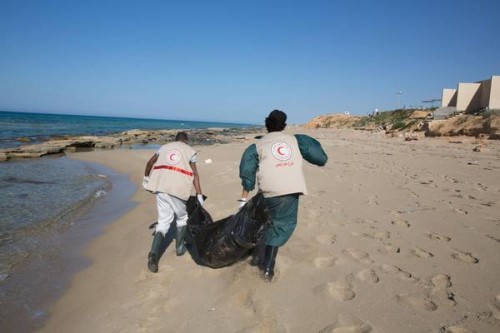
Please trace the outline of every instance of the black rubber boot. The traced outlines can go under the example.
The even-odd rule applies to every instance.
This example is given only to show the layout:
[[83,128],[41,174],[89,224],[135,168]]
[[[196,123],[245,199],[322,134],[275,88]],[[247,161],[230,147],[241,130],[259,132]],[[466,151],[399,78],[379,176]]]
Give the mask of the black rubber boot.
[[266,281],[271,282],[274,276],[274,270],[276,258],[278,250],[278,246],[272,246],[266,245],[265,252],[264,263],[262,267],[262,278]]
[[159,254],[162,243],[164,239],[164,235],[160,232],[156,232],[153,239],[151,250],[148,255],[148,267],[150,271],[154,273],[158,272],[158,268]]
[[177,227],[176,238],[176,252],[177,256],[182,256],[186,251],[185,241],[187,230],[187,226],[183,226],[181,227]]
[[256,246],[252,252],[251,256],[250,265],[253,266],[257,266],[262,270],[265,247],[266,247],[264,243],[260,242],[256,244]]

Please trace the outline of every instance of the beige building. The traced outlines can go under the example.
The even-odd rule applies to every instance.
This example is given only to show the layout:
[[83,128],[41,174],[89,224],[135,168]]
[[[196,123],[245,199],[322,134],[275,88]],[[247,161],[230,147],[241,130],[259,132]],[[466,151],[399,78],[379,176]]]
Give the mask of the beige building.
[[500,76],[493,76],[489,79],[472,83],[459,83],[457,89],[443,89],[442,98],[442,103],[441,107],[455,107],[457,112],[463,112],[467,113],[474,112],[487,108],[500,110]]

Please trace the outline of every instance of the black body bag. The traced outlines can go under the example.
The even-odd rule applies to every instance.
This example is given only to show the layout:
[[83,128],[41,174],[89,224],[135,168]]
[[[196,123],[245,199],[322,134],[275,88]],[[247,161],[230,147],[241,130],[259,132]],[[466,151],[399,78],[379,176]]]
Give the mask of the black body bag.
[[247,257],[264,235],[264,230],[270,223],[270,219],[268,209],[262,194],[259,193],[250,200],[235,214],[218,221],[213,222],[210,215],[198,202],[194,197],[190,198],[187,204],[188,218],[187,225],[188,229],[187,246],[194,260],[201,265],[216,268],[227,266]]

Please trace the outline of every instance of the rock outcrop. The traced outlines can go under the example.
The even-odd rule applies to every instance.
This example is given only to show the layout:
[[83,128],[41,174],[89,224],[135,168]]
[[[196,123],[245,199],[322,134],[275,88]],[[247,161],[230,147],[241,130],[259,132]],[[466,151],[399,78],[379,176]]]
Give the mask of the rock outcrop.
[[326,115],[318,116],[314,118],[304,125],[302,125],[306,128],[312,128],[310,129],[319,128],[354,128],[361,118],[361,117],[354,116],[341,114],[334,114],[332,115]]
[[427,136],[427,137],[446,136],[472,136],[476,137],[480,136],[497,140],[500,136],[500,113],[496,113],[473,115],[467,115],[461,114],[450,117],[446,119],[434,119],[432,111],[428,110],[398,110],[392,111],[382,112],[376,115],[361,117],[339,114],[325,115],[316,117],[303,126],[307,128],[352,128],[360,130],[366,130],[374,132],[380,132],[384,131],[388,136],[395,137],[413,138]]
[[[83,136],[67,137],[46,141],[38,144],[24,145],[14,148],[0,150],[0,161],[5,161],[13,159],[32,158],[36,158],[48,155],[61,154],[67,151],[76,151],[90,149],[105,149],[130,148],[136,145],[149,145],[153,144],[160,145],[173,141],[178,130],[155,130],[151,131],[135,129],[108,136]],[[246,141],[253,137],[253,133],[259,133],[264,130],[260,127],[253,128],[219,128],[187,130],[189,137],[190,144],[197,145],[223,144],[235,141]]]

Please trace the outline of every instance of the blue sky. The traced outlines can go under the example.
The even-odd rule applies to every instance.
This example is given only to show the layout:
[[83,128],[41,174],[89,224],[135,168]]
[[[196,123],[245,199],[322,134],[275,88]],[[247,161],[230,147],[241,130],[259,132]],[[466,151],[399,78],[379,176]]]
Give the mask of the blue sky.
[[218,121],[261,124],[269,111],[275,108],[284,110],[289,116],[289,123],[302,124],[317,115],[349,111],[353,114],[365,115],[377,108],[381,110],[394,109],[401,105],[418,106],[424,100],[441,97],[442,88],[454,88],[458,82],[473,82],[500,74],[500,0],[342,1],[237,1],[50,1],[0,0],[0,110],[154,118],[182,120]]

